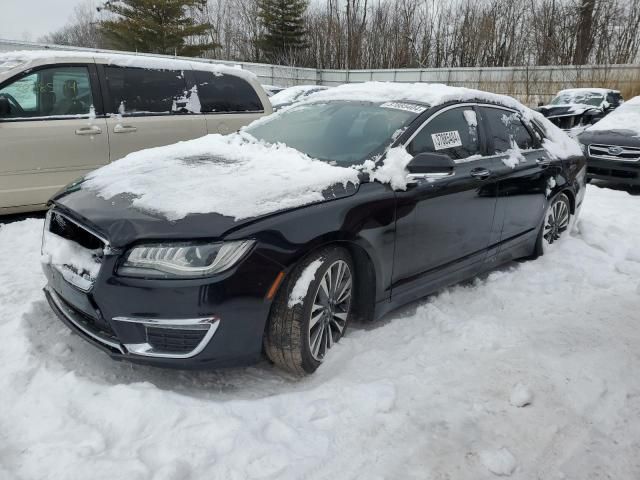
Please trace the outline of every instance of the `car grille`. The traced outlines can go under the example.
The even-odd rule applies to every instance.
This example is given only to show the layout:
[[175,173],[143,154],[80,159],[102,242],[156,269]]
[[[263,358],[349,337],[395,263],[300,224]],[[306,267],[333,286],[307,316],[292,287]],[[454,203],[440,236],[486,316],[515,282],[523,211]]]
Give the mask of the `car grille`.
[[626,147],[611,145],[602,145],[594,144],[588,146],[589,155],[590,157],[610,160],[625,161],[631,162],[640,160],[640,148],[632,147]]
[[[86,268],[87,259],[98,264],[98,271],[102,263],[104,254],[109,243],[89,228],[82,225],[61,212],[50,210],[47,215],[43,240],[43,254],[48,254],[51,265],[61,272],[66,281],[84,291],[90,290],[98,274],[91,274]],[[70,249],[65,249],[63,254],[57,251],[62,244],[67,245]],[[89,266],[94,268],[90,270],[96,270],[93,262]],[[82,262],[77,261],[79,256],[83,258]]]
[[147,342],[153,349],[161,352],[186,354],[196,349],[207,333],[207,330],[202,330],[172,329],[146,326]]

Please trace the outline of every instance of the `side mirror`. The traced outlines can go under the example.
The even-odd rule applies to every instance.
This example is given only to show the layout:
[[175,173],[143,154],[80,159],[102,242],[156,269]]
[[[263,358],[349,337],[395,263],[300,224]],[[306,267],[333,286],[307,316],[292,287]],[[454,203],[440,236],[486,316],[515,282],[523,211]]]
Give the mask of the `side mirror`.
[[539,101],[537,105],[539,107],[541,107],[545,105],[544,103],[545,102]]
[[448,155],[428,152],[417,154],[409,163],[407,169],[409,173],[408,180],[415,183],[418,179],[434,179],[447,177],[454,175],[455,163]]
[[6,97],[2,96],[0,96],[0,117],[10,116],[11,112],[11,105],[9,101]]

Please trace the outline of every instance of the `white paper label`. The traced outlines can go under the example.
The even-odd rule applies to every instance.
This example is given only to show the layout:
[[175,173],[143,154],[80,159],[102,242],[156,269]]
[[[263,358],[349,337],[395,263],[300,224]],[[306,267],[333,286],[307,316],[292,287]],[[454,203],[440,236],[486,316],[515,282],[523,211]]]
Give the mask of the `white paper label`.
[[418,105],[408,103],[398,102],[386,102],[386,103],[379,105],[383,108],[389,108],[407,111],[419,114],[425,111],[426,107]]
[[450,131],[431,134],[434,145],[435,150],[440,150],[449,148],[462,146],[461,138],[458,131]]

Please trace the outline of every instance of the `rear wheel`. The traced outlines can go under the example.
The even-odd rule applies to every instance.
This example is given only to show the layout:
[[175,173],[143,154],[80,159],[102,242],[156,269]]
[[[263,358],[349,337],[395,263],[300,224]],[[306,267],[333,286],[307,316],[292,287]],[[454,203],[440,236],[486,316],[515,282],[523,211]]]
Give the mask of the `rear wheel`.
[[549,202],[537,240],[534,258],[538,257],[544,254],[548,249],[552,245],[568,234],[571,224],[571,209],[570,202],[566,194],[560,193]]
[[328,247],[304,259],[290,274],[274,300],[265,339],[265,350],[270,359],[280,367],[297,375],[312,374],[325,359],[331,349],[344,333],[352,314],[352,297],[354,289],[354,268],[349,252],[340,247]]

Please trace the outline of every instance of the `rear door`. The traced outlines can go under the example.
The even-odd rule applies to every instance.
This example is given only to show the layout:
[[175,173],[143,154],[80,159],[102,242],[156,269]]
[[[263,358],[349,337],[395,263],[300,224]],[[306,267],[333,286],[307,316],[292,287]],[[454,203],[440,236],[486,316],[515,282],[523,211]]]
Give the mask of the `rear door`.
[[495,216],[502,226],[500,239],[501,247],[490,253],[495,254],[507,252],[522,243],[529,242],[537,233],[548,198],[555,190],[557,179],[562,171],[562,164],[560,160],[552,158],[542,147],[532,128],[521,118],[520,114],[510,109],[493,106],[480,106],[480,115],[487,132],[489,152],[499,161],[495,163],[494,171],[498,181],[499,199]]
[[196,94],[187,88],[184,70],[162,70],[104,65],[98,65],[99,71],[103,72],[102,76],[106,107],[109,114],[107,121],[110,143],[110,160],[114,161],[132,152],[148,148],[166,145],[200,137],[207,133],[205,119],[200,115]]
[[423,126],[408,143],[407,150],[412,156],[424,152],[444,153],[450,156],[456,164],[454,174],[448,177],[419,182],[396,194],[398,202],[394,270],[394,296],[406,291],[413,293],[422,288],[430,289],[429,285],[456,271],[468,268],[483,261],[489,246],[499,238],[494,226],[494,216],[496,205],[496,180],[493,172],[495,160],[484,156],[476,112],[473,105],[465,105],[441,110],[427,120]]
[[0,209],[17,208],[26,210],[40,206],[61,188],[86,173],[108,163],[109,149],[106,120],[102,112],[101,100],[95,67],[93,64],[67,64],[41,67],[23,74],[0,85],[0,96],[8,99],[11,106],[10,112],[0,117]]
[[206,119],[207,131],[211,134],[215,133],[226,134],[237,131],[243,126],[247,125],[264,114],[265,108],[262,101],[250,83],[243,79],[233,75],[197,70],[194,72],[200,103],[200,109]]

